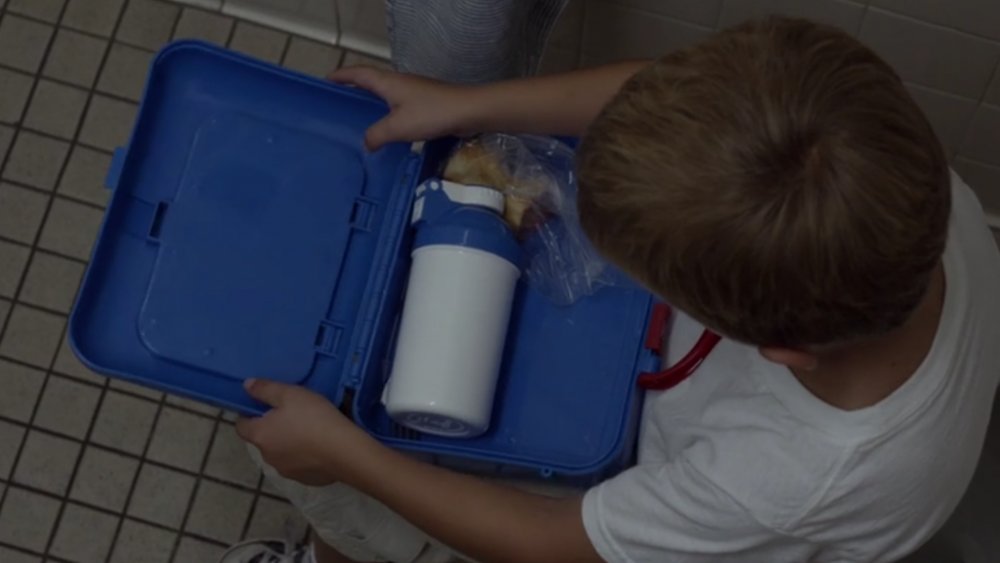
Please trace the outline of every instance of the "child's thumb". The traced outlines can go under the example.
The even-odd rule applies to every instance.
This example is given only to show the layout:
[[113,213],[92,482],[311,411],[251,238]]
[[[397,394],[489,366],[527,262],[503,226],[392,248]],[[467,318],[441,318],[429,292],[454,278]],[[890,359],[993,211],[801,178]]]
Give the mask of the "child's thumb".
[[242,417],[235,422],[235,430],[237,434],[241,439],[250,444],[257,445],[256,442],[257,427],[259,426],[259,419],[244,418]]
[[282,406],[288,386],[277,382],[258,379],[247,379],[244,383],[244,387],[248,394],[255,399],[273,407],[278,407]]

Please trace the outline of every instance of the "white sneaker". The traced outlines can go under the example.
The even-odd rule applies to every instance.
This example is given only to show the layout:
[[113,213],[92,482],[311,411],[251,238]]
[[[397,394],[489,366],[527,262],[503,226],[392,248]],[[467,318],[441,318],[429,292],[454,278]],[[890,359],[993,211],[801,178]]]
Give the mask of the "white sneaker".
[[285,541],[274,539],[258,539],[256,540],[248,540],[232,546],[221,557],[217,563],[315,563],[311,549],[307,544],[295,544]]

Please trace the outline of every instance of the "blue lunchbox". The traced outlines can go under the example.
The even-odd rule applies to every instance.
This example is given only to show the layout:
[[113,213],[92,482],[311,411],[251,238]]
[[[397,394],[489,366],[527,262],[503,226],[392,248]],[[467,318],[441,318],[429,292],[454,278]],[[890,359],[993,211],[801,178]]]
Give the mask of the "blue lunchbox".
[[632,461],[641,404],[636,375],[658,368],[659,357],[643,344],[654,303],[651,294],[625,281],[566,307],[555,306],[522,281],[516,294],[490,431],[475,439],[450,439],[417,434],[393,423],[379,401],[389,371],[409,261],[411,231],[408,220],[416,184],[439,171],[450,144],[432,141],[419,151],[398,143],[369,154],[362,145],[364,130],[389,111],[384,102],[365,92],[315,79],[203,43],[186,41],[167,45],[154,60],[129,144],[115,153],[106,184],[114,191],[70,323],[71,345],[82,361],[97,372],[253,415],[264,410],[244,393],[241,381],[254,376],[303,385],[348,408],[357,424],[387,444],[460,469],[510,476],[538,475],[579,483],[592,482],[617,472]]

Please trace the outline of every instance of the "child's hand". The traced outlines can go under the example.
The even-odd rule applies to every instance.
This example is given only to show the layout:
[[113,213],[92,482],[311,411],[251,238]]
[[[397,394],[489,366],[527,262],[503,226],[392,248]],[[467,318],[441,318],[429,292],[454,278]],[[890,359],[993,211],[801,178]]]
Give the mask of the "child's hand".
[[274,407],[262,417],[252,419],[244,418],[237,422],[236,430],[241,438],[259,448],[265,461],[285,477],[310,485],[325,485],[339,480],[352,451],[357,452],[369,439],[365,434],[326,399],[302,387],[264,380],[247,380],[246,391],[256,399]]
[[555,499],[533,495],[476,478],[428,465],[385,447],[357,427],[324,398],[303,388],[269,381],[249,380],[246,386],[250,395],[274,407],[261,418],[239,420],[236,430],[242,438],[259,448],[264,459],[284,476],[308,485],[318,486],[340,481],[380,501],[432,536],[480,561],[556,561],[597,562],[602,561],[589,541],[582,519],[582,498]]
[[474,118],[473,88],[449,84],[417,76],[366,67],[351,67],[335,71],[328,76],[330,80],[359,87],[371,91],[387,101],[391,109],[390,114],[372,126],[366,134],[365,143],[369,150],[374,150],[389,142],[398,141],[420,141],[452,134],[462,134],[468,132]]

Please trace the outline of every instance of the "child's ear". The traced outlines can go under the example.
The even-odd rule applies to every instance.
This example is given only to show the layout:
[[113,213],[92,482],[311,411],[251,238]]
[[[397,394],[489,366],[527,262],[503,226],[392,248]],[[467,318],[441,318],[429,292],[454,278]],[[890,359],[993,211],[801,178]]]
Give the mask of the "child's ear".
[[816,369],[819,363],[819,359],[817,355],[809,352],[795,349],[776,347],[762,347],[758,349],[762,356],[772,362],[783,365],[793,370],[811,371]]

